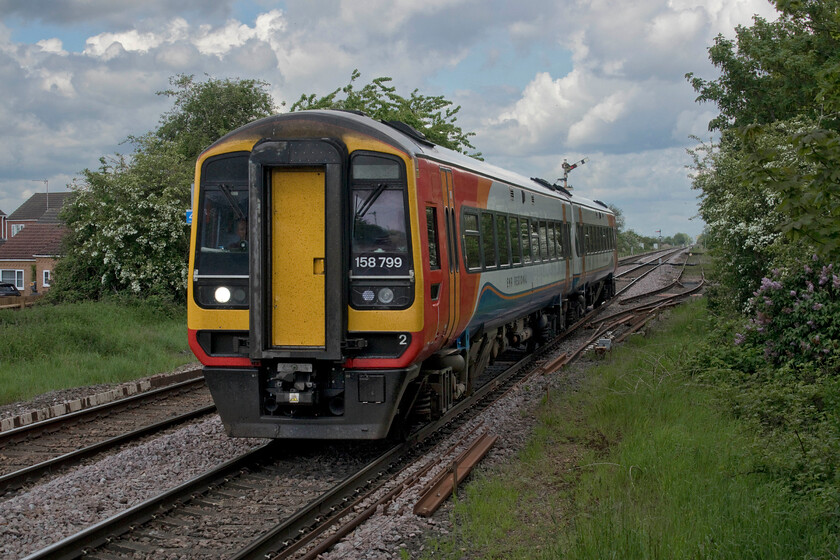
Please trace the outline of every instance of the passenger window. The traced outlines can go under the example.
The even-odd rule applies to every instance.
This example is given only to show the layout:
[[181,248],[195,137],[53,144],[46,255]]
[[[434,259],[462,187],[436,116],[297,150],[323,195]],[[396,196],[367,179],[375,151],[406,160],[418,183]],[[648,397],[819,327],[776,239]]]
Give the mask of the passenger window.
[[478,229],[478,215],[471,213],[465,213],[463,221],[464,241],[464,256],[466,263],[467,269],[472,271],[481,269],[480,236]]
[[520,218],[520,234],[523,256],[523,264],[529,264],[532,262],[531,255],[530,228],[528,218]]
[[507,216],[500,215],[496,215],[496,225],[498,249],[499,265],[503,267],[506,267],[510,265],[510,253],[508,235]]
[[482,224],[482,231],[481,229],[483,247],[484,265],[487,268],[495,268],[497,265],[496,250],[496,240],[495,229],[493,221],[493,215],[489,213],[482,213],[481,218]]
[[509,233],[512,256],[512,262],[515,266],[521,263],[520,239],[519,230],[519,221],[517,217],[511,216],[509,220]]
[[537,221],[530,222],[530,240],[532,257],[534,262],[540,262],[541,258],[540,247],[540,240]]
[[440,270],[439,246],[439,242],[436,215],[436,209],[433,207],[427,207],[426,212],[427,230],[429,249],[429,261],[431,270]]
[[549,249],[547,232],[548,232],[547,222],[541,220],[540,225],[540,239],[541,253],[544,260],[551,260],[552,255]]

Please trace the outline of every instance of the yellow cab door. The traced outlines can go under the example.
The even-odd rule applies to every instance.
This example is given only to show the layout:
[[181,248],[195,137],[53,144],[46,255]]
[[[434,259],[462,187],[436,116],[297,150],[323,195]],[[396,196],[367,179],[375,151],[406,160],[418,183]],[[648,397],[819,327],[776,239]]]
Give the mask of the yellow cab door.
[[272,140],[257,143],[250,156],[250,215],[249,234],[252,241],[250,253],[250,315],[252,359],[278,358],[289,359],[341,359],[341,343],[346,338],[347,310],[345,283],[347,274],[341,244],[345,221],[343,188],[346,156],[342,145],[330,140]]

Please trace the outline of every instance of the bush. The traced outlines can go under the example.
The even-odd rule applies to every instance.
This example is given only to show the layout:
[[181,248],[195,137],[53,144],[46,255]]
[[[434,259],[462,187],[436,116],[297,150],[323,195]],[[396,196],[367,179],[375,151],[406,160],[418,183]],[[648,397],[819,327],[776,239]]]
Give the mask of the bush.
[[774,365],[781,365],[789,362],[800,365],[810,362],[821,364],[836,360],[840,346],[840,324],[837,320],[840,315],[840,273],[832,264],[822,264],[815,255],[811,262],[799,266],[787,274],[782,274],[778,269],[774,269],[770,278],[763,278],[749,305],[754,314],[743,333],[736,333],[735,343],[740,345],[749,342],[754,345],[763,346],[765,358]]

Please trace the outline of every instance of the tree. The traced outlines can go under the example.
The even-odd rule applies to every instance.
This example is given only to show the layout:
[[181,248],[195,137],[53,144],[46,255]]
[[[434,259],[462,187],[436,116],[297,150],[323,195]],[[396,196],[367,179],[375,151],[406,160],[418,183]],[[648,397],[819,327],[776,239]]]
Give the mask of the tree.
[[836,0],[776,0],[781,15],[773,24],[757,17],[752,28],[737,27],[735,42],[718,37],[709,51],[711,60],[722,71],[719,79],[708,81],[686,74],[702,101],[714,101],[721,114],[710,122],[710,129],[731,130],[735,135],[724,135],[719,146],[720,151],[735,150],[740,169],[732,179],[747,192],[769,191],[762,196],[775,198],[775,230],[784,233],[791,242],[808,246],[804,253],[815,252],[830,260],[840,260],[840,114],[840,2]]
[[683,233],[678,233],[673,236],[674,245],[681,246],[689,245],[692,241],[691,237],[687,234]]
[[65,256],[57,264],[53,297],[61,299],[97,299],[108,293],[125,293],[143,296],[157,294],[181,302],[185,298],[189,230],[185,222],[185,210],[189,207],[190,191],[196,156],[220,136],[255,119],[269,115],[274,106],[264,83],[251,80],[218,80],[211,78],[197,83],[192,76],[178,76],[170,81],[177,88],[159,93],[176,98],[173,109],[162,116],[157,130],[129,139],[135,146],[130,158],[119,154],[102,159],[98,170],[85,169],[71,187],[77,194],[64,208],[63,217],[71,232],[65,243]]
[[266,90],[269,85],[265,82],[249,79],[238,80],[209,78],[203,82],[197,82],[193,76],[181,74],[170,78],[171,89],[165,90],[157,94],[174,98],[173,108],[161,116],[160,125],[154,134],[161,139],[173,143],[178,153],[187,161],[194,161],[205,148],[227,133],[253,121],[274,114],[277,110],[273,99]]
[[[303,95],[290,107],[291,111],[315,109],[336,109],[352,111],[360,111],[375,119],[400,121],[413,127],[424,134],[428,139],[436,144],[464,153],[475,147],[468,141],[475,133],[463,131],[456,123],[456,116],[460,109],[442,96],[426,96],[418,93],[417,89],[413,90],[408,98],[396,94],[396,88],[387,84],[393,80],[389,77],[376,78],[360,89],[355,88],[354,83],[361,75],[358,70],[354,70],[347,85],[321,97],[315,94]],[[472,157],[480,159],[481,153],[471,153]]]

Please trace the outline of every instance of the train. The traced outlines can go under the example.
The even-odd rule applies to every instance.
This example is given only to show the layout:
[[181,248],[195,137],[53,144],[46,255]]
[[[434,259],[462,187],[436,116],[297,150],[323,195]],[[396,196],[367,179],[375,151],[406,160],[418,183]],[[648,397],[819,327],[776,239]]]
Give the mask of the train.
[[587,307],[600,305],[614,295],[617,263],[615,214],[602,202],[586,199],[559,184],[520,175],[437,145],[403,122],[377,120],[353,111],[311,110],[276,115],[253,122],[225,135],[205,150],[196,161],[188,281],[188,336],[228,436],[291,439],[371,440],[392,437],[413,424],[438,417],[475,390],[489,364],[509,348],[533,349],[581,317]]

